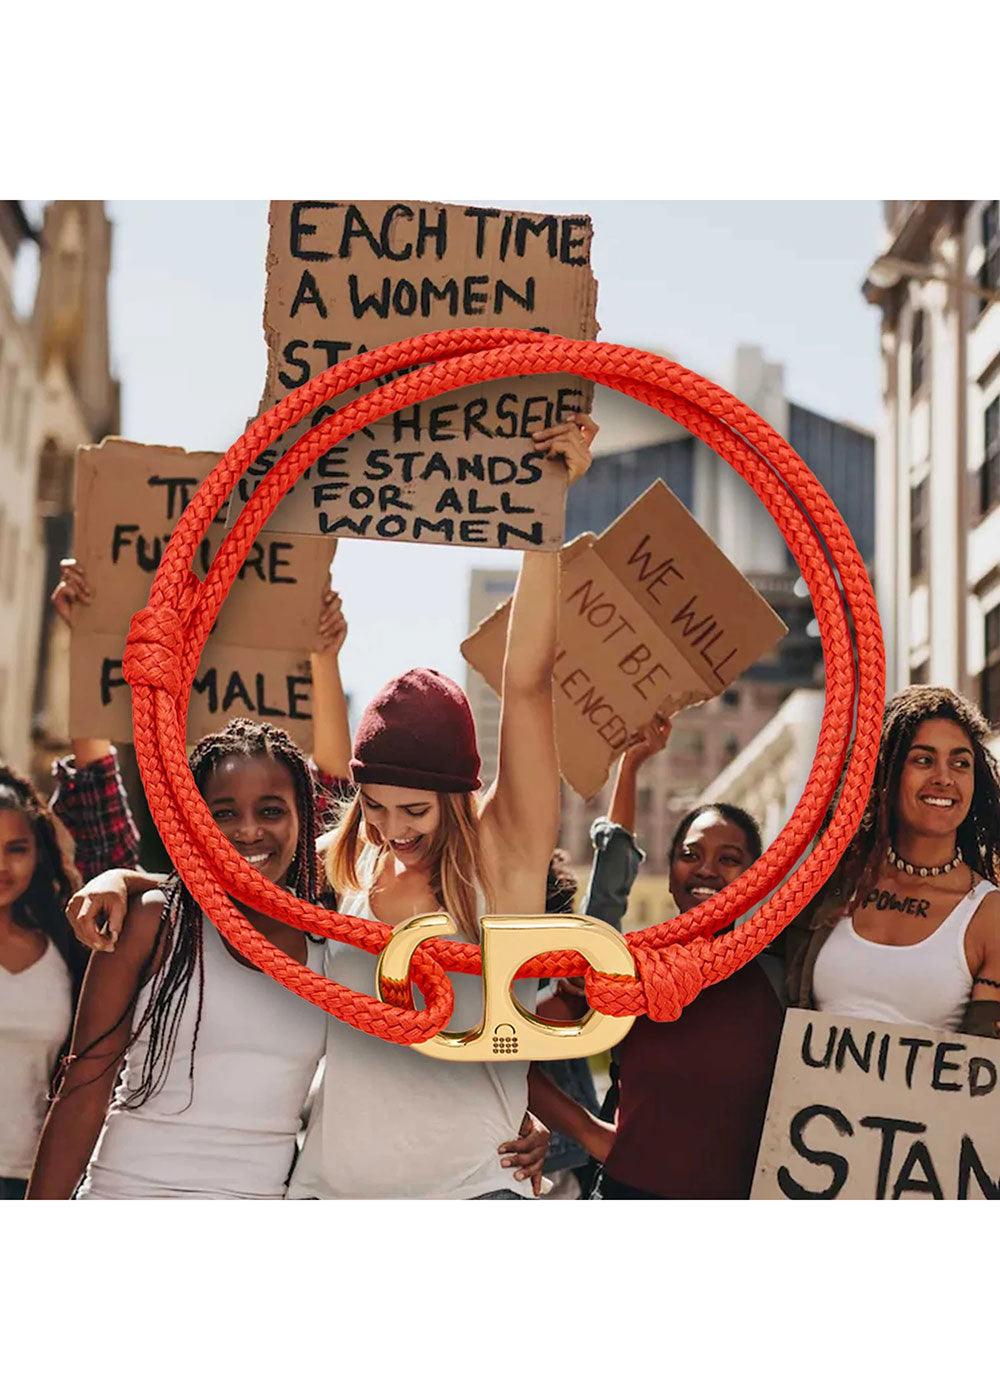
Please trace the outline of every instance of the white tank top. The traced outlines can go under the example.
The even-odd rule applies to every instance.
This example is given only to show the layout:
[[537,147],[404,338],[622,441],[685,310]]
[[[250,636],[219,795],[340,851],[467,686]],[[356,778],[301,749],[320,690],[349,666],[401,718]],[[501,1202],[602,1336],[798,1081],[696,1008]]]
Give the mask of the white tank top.
[[[527,1104],[527,1061],[496,1065],[439,1061],[369,1035],[329,1017],[324,1078],[288,1192],[290,1198],[468,1199],[505,1188],[531,1199],[531,1182],[514,1180],[513,1169],[500,1167],[499,1145],[518,1136]],[[325,974],[354,990],[374,993],[376,958],[360,950],[329,940]],[[480,978],[457,973],[451,977],[456,1007],[447,1029],[462,1030],[478,1025],[484,1013]],[[366,891],[340,900],[342,913],[373,919]],[[537,1000],[537,980],[516,982],[517,1000],[531,1011]],[[358,872],[366,886],[371,881],[376,853],[372,848],[363,853]]]
[[879,945],[857,935],[851,918],[844,917],[835,925],[816,959],[813,981],[813,998],[816,1009],[833,1014],[893,1023],[911,1023],[954,1032],[961,1023],[974,981],[965,953],[965,934],[972,917],[984,898],[998,890],[990,881],[980,880],[931,935],[915,945],[899,946]]
[[47,1094],[57,1054],[69,1034],[72,1014],[71,978],[65,962],[50,940],[44,952],[31,966],[16,974],[0,966],[0,1176],[27,1180],[30,1172],[47,1105]]
[[[130,1109],[123,1105],[129,1091],[139,1084],[148,1042],[147,1027],[128,1053],[119,1084],[78,1198],[103,1199],[177,1197],[274,1199],[283,1198],[305,1101],[323,1047],[327,1014],[265,975],[236,961],[213,924],[203,917],[204,993],[194,1061],[193,1085],[188,1071],[198,1005],[198,974],[196,969],[180,1021],[174,1050],[162,1085],[143,1105]],[[309,968],[321,970],[323,946],[307,941]],[[148,1001],[148,986],[140,995],[134,1018],[137,1022]]]

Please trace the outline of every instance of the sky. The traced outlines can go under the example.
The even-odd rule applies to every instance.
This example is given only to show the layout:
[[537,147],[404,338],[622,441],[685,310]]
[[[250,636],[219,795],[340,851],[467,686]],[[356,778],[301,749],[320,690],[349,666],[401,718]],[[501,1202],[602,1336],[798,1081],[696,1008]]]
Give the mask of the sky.
[[[599,286],[598,315],[603,339],[660,351],[719,382],[737,344],[760,345],[769,359],[784,363],[788,397],[812,409],[874,430],[878,420],[878,318],[859,293],[865,270],[880,248],[882,211],[875,201],[803,202],[579,201],[550,204],[473,195],[468,202],[551,212],[589,212],[595,224],[592,262]],[[223,452],[256,414],[266,371],[262,324],[267,218],[266,202],[108,202],[113,231],[110,313],[113,368],[122,383],[122,436],[139,441]],[[499,560],[497,551],[346,541],[338,549],[335,578],[350,626],[341,665],[355,715],[388,677],[416,665],[430,665],[464,682],[465,667],[457,647],[466,633],[468,569],[518,564],[517,556]],[[40,206],[28,204],[36,221]]]

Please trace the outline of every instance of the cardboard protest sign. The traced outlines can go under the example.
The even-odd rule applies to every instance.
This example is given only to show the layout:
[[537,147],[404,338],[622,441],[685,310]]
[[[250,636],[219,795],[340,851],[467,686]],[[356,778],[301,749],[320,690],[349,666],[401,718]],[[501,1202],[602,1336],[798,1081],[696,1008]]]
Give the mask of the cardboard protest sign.
[[[201,482],[218,461],[220,455],[107,439],[99,446],[81,448],[77,453],[74,549],[93,591],[92,603],[77,610],[70,645],[70,727],[73,734],[132,740],[130,690],[121,677],[121,656],[132,615],[146,605],[152,580],[171,532]],[[322,589],[327,581],[335,542],[268,533],[258,537],[225,603],[203,656],[189,715],[188,739],[196,739],[237,715],[265,718],[309,743],[310,689],[308,654],[314,644]],[[217,521],[203,540],[195,571],[204,574],[224,536],[226,527]]]
[[[718,694],[759,656],[770,650],[786,630],[779,618],[719,550],[662,481],[657,481],[599,537],[583,536],[563,549],[558,650],[554,672],[557,738],[562,776],[585,799],[602,789],[612,763],[636,731],[657,713],[667,716]],[[460,648],[467,662],[499,693],[510,600],[482,623]]]
[[658,480],[595,541],[594,550],[700,678],[698,700],[719,694],[761,656],[773,648],[788,629],[663,482]]
[[[207,643],[193,684],[188,717],[187,739],[189,743],[222,727],[230,718],[241,717],[267,721],[285,730],[308,753],[312,747],[312,685],[308,654],[225,644],[212,639]],[[122,635],[118,633],[111,635],[91,635],[80,643],[74,634],[71,646],[71,727],[74,735],[102,737],[121,742],[132,742],[131,690],[121,675]]]
[[1000,1199],[1000,1044],[996,1040],[932,1030],[926,1027],[870,1022],[793,1009],[786,1016],[752,1191],[753,1199]]
[[[434,330],[468,326],[540,329],[575,338],[594,338],[597,287],[588,263],[592,231],[590,217],[520,213],[416,201],[273,201],[271,205],[264,324],[269,359],[262,411],[322,371],[356,354]],[[558,465],[547,463],[530,438],[533,432],[592,405],[592,385],[571,376],[519,377],[461,389],[397,413],[340,443],[309,468],[272,516],[273,529],[313,534],[503,548],[556,548],[564,534],[565,474]],[[234,494],[231,509],[238,511],[283,450],[309,426],[308,422],[255,462]],[[331,402],[337,408],[353,394]]]

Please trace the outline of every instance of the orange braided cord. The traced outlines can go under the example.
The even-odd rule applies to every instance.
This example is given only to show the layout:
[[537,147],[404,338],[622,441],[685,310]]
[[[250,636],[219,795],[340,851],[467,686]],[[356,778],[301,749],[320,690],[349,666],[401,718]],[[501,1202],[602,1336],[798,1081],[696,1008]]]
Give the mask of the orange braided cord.
[[[428,1039],[446,1026],[454,1003],[446,971],[481,972],[479,947],[431,939],[414,956],[414,980],[427,1001],[423,1012],[351,991],[299,965],[261,936],[232,904],[233,897],[292,926],[378,953],[392,932],[387,926],[311,906],[270,883],[238,855],[213,822],[186,763],[184,739],[188,696],[204,644],[252,543],[284,495],[314,461],[338,442],[389,413],[465,385],[525,374],[574,373],[618,390],[663,412],[699,437],[733,466],[756,492],[781,530],[809,589],[820,629],[827,678],[825,710],[807,788],[779,836],[751,869],[704,904],[666,923],[627,936],[639,975],[634,979],[594,973],[577,953],[547,954],[526,963],[519,976],[586,975],[589,1002],[603,1013],[673,1019],[703,989],[736,971],[760,952],[808,902],[832,872],[861,819],[874,771],[884,698],[884,659],[878,615],[867,571],[847,527],[824,489],[790,446],[751,409],[703,377],[650,352],[529,332],[497,329],[443,331],[404,341],[337,365],[295,391],[251,425],[204,482],[171,535],[153,583],[148,606],[134,618],[122,666],[133,691],[134,740],[150,808],[172,861],[192,894],[234,947],[275,979],[359,1029],[405,1045]],[[414,366],[418,368],[364,394],[310,428],[264,477],[222,545],[202,583],[191,569],[200,540],[247,468],[272,443],[327,400],[379,377]],[[770,895],[746,923],[717,939],[712,935]],[[810,855],[796,868],[832,806],[830,821]]]

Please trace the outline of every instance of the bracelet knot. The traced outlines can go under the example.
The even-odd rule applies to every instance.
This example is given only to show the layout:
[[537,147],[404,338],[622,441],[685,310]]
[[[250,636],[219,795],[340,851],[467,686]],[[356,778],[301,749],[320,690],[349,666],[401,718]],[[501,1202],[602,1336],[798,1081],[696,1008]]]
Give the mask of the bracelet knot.
[[179,700],[182,690],[181,654],[183,642],[183,625],[181,617],[171,607],[144,608],[133,615],[123,655],[122,666],[123,677],[130,686],[145,685],[166,691],[174,700]]

